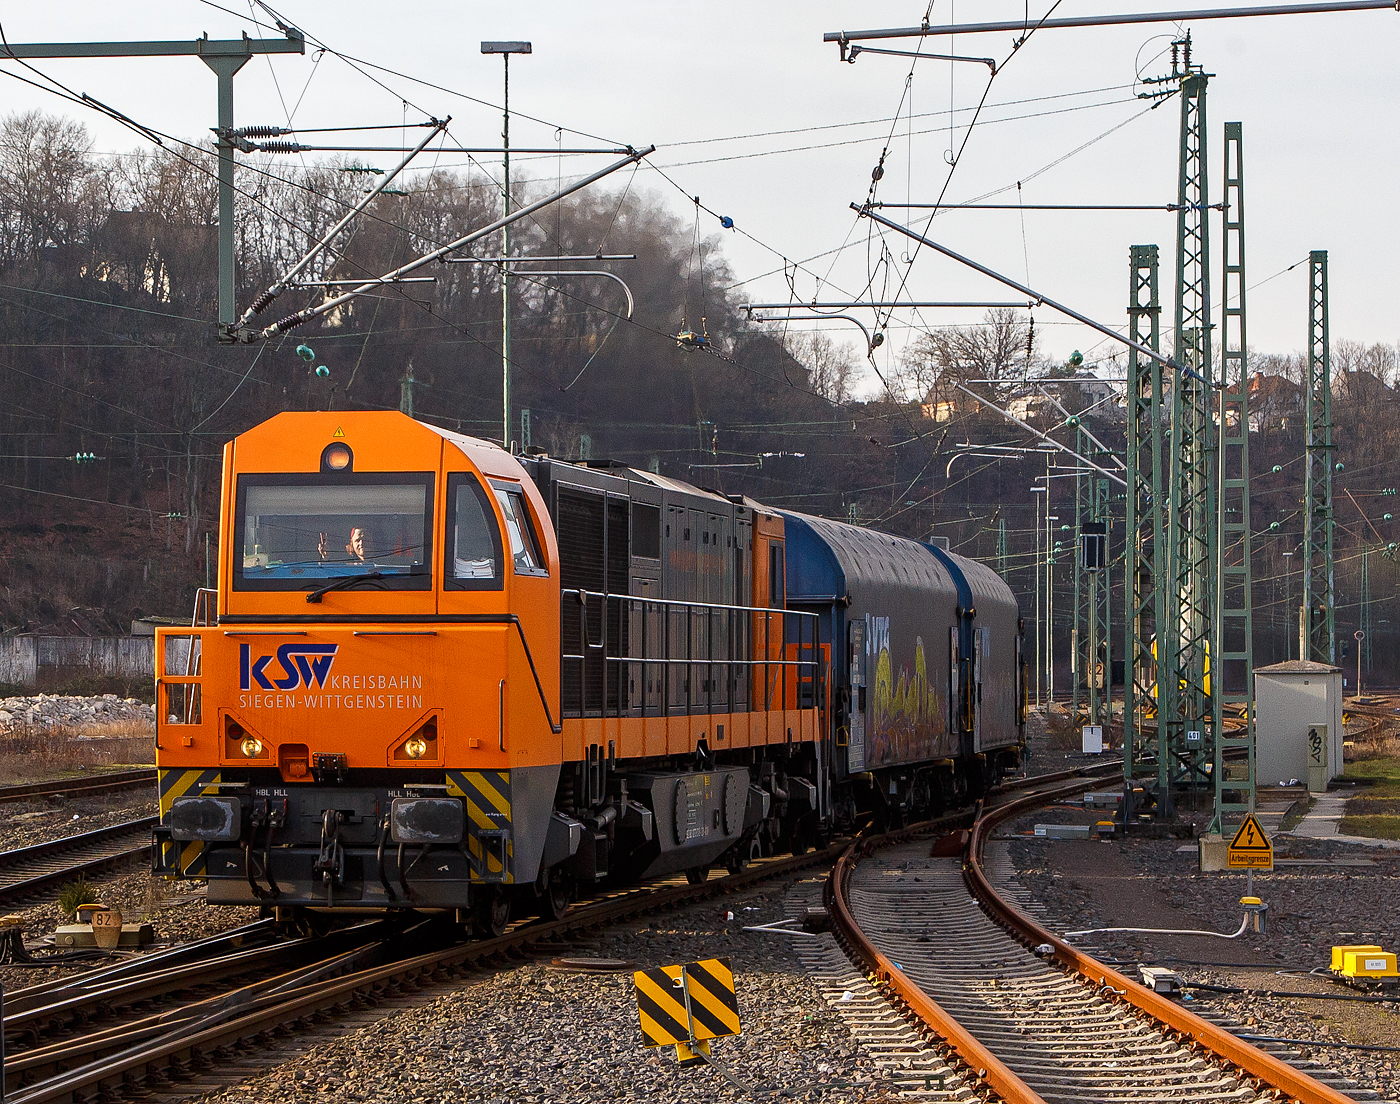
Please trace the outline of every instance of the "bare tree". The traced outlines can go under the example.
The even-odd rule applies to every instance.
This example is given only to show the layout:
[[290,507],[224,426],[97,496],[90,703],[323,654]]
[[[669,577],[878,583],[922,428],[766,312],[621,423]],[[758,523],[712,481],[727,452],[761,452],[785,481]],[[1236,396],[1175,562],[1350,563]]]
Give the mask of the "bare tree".
[[859,362],[855,347],[850,341],[837,343],[824,334],[815,331],[799,332],[788,331],[782,334],[782,343],[787,352],[808,371],[810,389],[837,405],[847,402],[852,397],[852,386],[860,375]]
[[921,336],[904,354],[891,389],[903,391],[899,397],[927,402],[953,402],[960,406],[962,397],[954,385],[961,384],[1001,406],[1017,384],[1038,370],[1037,338],[1029,316],[1012,309],[1000,308],[988,312],[980,325],[940,327]]
[[92,140],[86,128],[73,120],[32,111],[0,120],[0,268],[40,255],[38,251],[82,243],[88,238],[97,220],[105,216],[100,185],[92,155]]

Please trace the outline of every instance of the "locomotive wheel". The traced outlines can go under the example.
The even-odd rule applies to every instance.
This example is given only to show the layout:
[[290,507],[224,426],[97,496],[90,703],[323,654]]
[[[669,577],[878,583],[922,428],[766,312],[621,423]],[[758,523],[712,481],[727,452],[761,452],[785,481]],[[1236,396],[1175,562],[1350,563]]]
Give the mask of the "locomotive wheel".
[[575,888],[572,882],[565,878],[552,876],[541,900],[541,912],[546,919],[561,920],[575,898]]
[[510,898],[499,889],[473,906],[473,928],[476,935],[483,938],[493,938],[503,935],[510,919],[511,907]]
[[702,884],[708,880],[710,869],[708,864],[701,865],[689,868],[685,871],[687,882],[692,885],[698,885]]
[[756,839],[740,841],[727,855],[725,863],[727,871],[731,874],[738,874],[748,867],[754,859],[760,857],[761,851],[758,840]]

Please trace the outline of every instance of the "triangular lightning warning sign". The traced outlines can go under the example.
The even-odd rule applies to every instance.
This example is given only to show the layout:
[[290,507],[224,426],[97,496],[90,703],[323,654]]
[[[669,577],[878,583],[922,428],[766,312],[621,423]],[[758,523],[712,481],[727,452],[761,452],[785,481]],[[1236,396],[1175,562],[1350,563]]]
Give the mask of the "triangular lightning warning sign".
[[338,426],[335,431],[333,435],[334,438],[342,438],[346,436],[342,428]]
[[1243,821],[1229,846],[1231,851],[1262,852],[1268,852],[1272,850],[1271,844],[1256,818],[1251,814]]

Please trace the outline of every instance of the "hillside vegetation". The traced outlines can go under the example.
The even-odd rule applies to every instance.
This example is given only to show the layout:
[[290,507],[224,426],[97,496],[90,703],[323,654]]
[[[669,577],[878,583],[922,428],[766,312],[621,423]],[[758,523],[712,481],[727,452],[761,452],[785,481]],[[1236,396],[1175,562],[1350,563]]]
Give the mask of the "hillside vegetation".
[[[437,282],[384,288],[264,346],[220,346],[216,341],[216,198],[208,153],[97,154],[80,123],[34,112],[0,121],[0,445],[0,631],[118,632],[139,615],[186,616],[206,575],[206,538],[216,535],[221,446],[234,435],[284,409],[413,409],[416,417],[485,437],[501,437],[500,273],[494,264],[439,264],[422,271]],[[582,192],[516,226],[512,251],[527,255],[637,253],[635,262],[585,262],[622,274],[637,297],[631,322],[616,284],[587,275],[512,280],[513,400],[531,412],[531,444],[563,458],[606,457],[789,508],[856,520],[917,538],[946,537],[953,548],[1001,568],[1031,613],[1037,539],[1032,478],[1047,474],[1044,456],[951,460],[961,445],[1031,444],[1029,436],[951,386],[962,380],[999,405],[1019,401],[1031,422],[1072,444],[1075,432],[1026,379],[1044,380],[1068,412],[1093,408],[1084,421],[1108,449],[1122,449],[1125,411],[1044,353],[1024,311],[925,333],[876,376],[862,351],[814,333],[749,323],[716,220],[681,212],[619,173],[618,183]],[[1396,348],[1335,342],[1338,636],[1348,642],[1360,616],[1363,552],[1372,597],[1373,677],[1395,681],[1391,491],[1400,484],[1400,420],[1395,417]],[[1257,354],[1253,436],[1256,628],[1259,663],[1283,659],[1301,583],[1285,571],[1302,535],[1301,359]],[[363,193],[368,177],[346,161],[312,164],[249,158],[239,168],[237,301],[244,306],[270,285]],[[327,280],[375,276],[491,220],[499,210],[499,187],[476,170],[419,173],[400,196],[384,195],[305,276]],[[1073,605],[1070,553],[1074,479],[1053,479],[1056,615],[1067,642]],[[260,319],[272,321],[321,298],[321,291],[290,288]],[[677,346],[682,328],[709,338],[704,350]],[[547,181],[520,185],[517,203],[546,194]],[[477,242],[475,257],[499,255],[496,237]],[[1112,531],[1112,554],[1122,555],[1122,520]],[[1115,624],[1123,613],[1120,576],[1113,595]],[[295,353],[301,343],[315,350],[310,364]]]

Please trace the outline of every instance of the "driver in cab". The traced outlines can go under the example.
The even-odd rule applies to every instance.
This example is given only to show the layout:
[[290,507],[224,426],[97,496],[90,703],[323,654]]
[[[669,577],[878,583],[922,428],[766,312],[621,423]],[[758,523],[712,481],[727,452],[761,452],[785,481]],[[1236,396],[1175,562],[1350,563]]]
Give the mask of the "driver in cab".
[[[347,555],[347,562],[362,564],[370,562],[366,552],[367,532],[365,528],[357,526],[351,529],[349,541],[344,547]],[[318,553],[322,562],[328,558],[330,537],[328,533],[323,532],[319,534]]]

